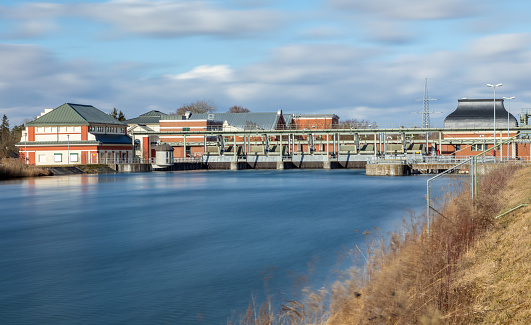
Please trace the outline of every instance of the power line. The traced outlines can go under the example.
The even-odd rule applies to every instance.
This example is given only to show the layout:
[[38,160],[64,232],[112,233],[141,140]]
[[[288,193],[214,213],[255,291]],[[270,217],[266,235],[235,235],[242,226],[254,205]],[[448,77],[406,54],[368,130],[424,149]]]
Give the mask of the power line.
[[413,101],[423,101],[423,110],[415,113],[419,113],[423,114],[423,118],[422,127],[427,128],[431,127],[430,126],[430,113],[443,113],[441,112],[430,111],[429,108],[429,101],[432,100],[437,100],[439,99],[429,98],[428,93],[428,87],[427,82],[428,78],[425,78],[425,86],[424,97],[421,99],[416,99]]

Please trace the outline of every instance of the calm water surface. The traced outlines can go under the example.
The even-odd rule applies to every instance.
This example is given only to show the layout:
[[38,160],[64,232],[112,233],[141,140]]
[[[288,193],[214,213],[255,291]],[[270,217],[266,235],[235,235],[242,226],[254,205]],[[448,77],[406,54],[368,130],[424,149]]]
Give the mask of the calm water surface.
[[296,282],[312,270],[306,282],[318,287],[334,280],[339,255],[360,241],[358,230],[380,228],[385,232],[393,229],[407,213],[408,208],[423,209],[426,177],[366,177],[363,170],[287,170],[283,171],[206,171],[52,177],[0,182],[0,324],[224,324],[234,311],[244,311],[253,295],[260,301],[267,294],[275,295],[277,301],[291,298],[298,293]]

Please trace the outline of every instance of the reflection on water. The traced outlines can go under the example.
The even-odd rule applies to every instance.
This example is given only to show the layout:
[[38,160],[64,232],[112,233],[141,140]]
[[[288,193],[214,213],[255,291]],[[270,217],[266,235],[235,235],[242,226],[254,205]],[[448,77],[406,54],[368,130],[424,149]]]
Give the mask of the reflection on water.
[[262,299],[265,294],[274,294],[281,299],[287,299],[294,293],[291,289],[301,274],[306,274],[310,263],[313,269],[310,280],[317,287],[336,278],[330,271],[336,266],[338,253],[358,240],[353,231],[379,227],[388,231],[402,217],[405,207],[420,208],[424,207],[425,177],[365,177],[364,171],[287,170],[283,171],[208,171],[50,177],[4,182],[0,184],[0,245],[0,322],[14,324],[41,323],[56,324],[89,323],[167,324],[223,324],[234,309],[244,311],[252,294]]

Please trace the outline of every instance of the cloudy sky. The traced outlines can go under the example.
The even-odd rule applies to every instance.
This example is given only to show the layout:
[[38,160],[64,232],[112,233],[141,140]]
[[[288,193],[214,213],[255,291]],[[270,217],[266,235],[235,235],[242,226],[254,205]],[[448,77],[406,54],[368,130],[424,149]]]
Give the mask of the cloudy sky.
[[131,119],[154,108],[169,113],[183,105],[198,100],[211,100],[221,113],[234,105],[244,106],[255,112],[274,112],[281,108],[286,113],[335,113],[343,120],[353,118],[375,121],[381,126],[412,126],[422,124],[422,101],[425,79],[428,79],[429,96],[439,100],[430,102],[431,110],[444,113],[431,114],[432,126],[441,126],[444,117],[455,109],[459,98],[492,98],[493,92],[486,83],[504,83],[496,92],[497,98],[516,96],[511,105],[512,112],[531,106],[531,1],[524,0],[248,0],[115,0],[53,1],[3,0],[0,4],[0,113],[8,116],[12,125],[37,115],[46,108],[55,108],[66,102],[90,104],[108,112],[115,106]]

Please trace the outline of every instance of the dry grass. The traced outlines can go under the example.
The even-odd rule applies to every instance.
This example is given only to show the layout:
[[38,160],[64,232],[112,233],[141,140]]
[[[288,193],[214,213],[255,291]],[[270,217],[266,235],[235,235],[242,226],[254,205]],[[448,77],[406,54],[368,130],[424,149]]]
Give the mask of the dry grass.
[[53,175],[50,171],[30,165],[23,164],[25,163],[19,159],[2,159],[0,162],[0,180],[5,180],[15,178],[25,177],[46,176]]
[[[473,298],[472,312],[464,318],[466,323],[483,324],[529,324],[531,319],[531,208],[527,206],[496,220],[473,249],[466,254],[463,259],[463,268],[455,284],[456,291],[464,287],[470,288]],[[518,173],[519,178],[509,184],[502,195],[502,199],[508,203],[507,207],[513,207],[521,203],[519,198],[526,197],[528,203],[531,196],[529,184],[531,177],[531,171],[528,167]]]
[[428,324],[524,323],[531,318],[531,275],[530,208],[521,209],[499,219],[492,218],[530,198],[530,168],[507,167],[493,171],[480,180],[476,204],[471,204],[470,192],[464,193],[450,201],[441,212],[444,216],[433,221],[428,237],[423,224],[424,216],[411,216],[400,230],[393,234],[388,245],[371,232],[364,232],[366,247],[353,249],[353,254],[366,264],[365,268],[351,267],[348,279],[334,284],[330,291],[306,294],[302,301],[290,301],[283,305],[278,312],[272,310],[270,302],[260,305],[250,304],[247,315],[239,320],[239,324]]

